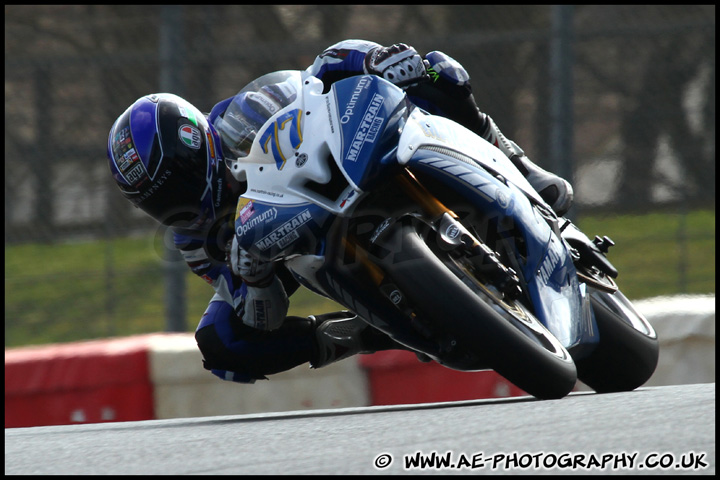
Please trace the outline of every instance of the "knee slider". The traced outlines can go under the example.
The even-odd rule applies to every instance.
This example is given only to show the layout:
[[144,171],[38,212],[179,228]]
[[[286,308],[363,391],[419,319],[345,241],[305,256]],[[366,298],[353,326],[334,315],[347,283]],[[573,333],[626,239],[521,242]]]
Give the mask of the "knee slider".
[[227,379],[227,374],[219,372],[227,371],[232,372],[239,377],[247,377],[247,382],[251,384],[251,380],[260,379],[267,379],[264,375],[256,371],[245,362],[243,356],[230,351],[225,345],[217,333],[213,324],[198,329],[195,333],[195,337],[198,347],[202,354],[203,358],[203,367],[223,379]]
[[283,325],[274,331],[261,331],[247,326],[238,321],[233,327],[232,347],[227,347],[212,324],[196,330],[195,337],[199,348],[203,355],[203,367],[220,377],[227,379],[230,371],[237,377],[259,379],[267,379],[266,375],[270,375],[288,370],[310,360],[312,349],[313,321],[303,317],[287,317]]

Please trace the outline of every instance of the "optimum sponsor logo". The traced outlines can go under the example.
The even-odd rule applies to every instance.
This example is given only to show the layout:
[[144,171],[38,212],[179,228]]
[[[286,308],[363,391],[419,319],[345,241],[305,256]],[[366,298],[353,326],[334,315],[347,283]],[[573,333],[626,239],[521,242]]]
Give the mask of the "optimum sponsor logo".
[[370,81],[370,78],[362,78],[358,83],[350,98],[349,102],[347,103],[343,114],[340,119],[341,124],[346,124],[350,122],[351,118],[354,114],[354,110],[358,99],[362,90],[366,88]]
[[275,220],[277,217],[277,210],[274,206],[272,208],[261,213],[251,218],[244,223],[240,225],[236,225],[236,233],[238,236],[242,236],[262,223]]

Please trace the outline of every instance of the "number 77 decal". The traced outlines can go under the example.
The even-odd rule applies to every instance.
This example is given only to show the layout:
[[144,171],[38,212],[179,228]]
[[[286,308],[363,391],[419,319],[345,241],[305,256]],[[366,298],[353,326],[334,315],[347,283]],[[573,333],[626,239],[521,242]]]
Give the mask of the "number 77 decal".
[[289,135],[291,149],[297,149],[302,142],[302,133],[300,127],[300,121],[302,114],[301,109],[295,109],[280,116],[273,125],[269,126],[260,138],[260,142],[264,153],[268,153],[268,145],[270,145],[278,170],[282,170],[286,162],[286,156],[283,152],[280,143],[280,131],[284,130],[286,125],[290,122]]

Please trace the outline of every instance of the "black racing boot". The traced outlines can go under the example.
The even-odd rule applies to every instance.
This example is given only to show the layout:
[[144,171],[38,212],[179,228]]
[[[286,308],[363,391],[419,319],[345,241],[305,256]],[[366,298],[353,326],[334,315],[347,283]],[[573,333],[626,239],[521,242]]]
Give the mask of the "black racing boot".
[[501,150],[513,163],[533,187],[558,216],[565,215],[572,205],[574,194],[572,187],[568,181],[554,174],[543,169],[531,161],[517,144],[504,136],[489,115],[480,113],[485,119],[486,126],[481,136]]
[[347,311],[342,311],[307,317],[316,323],[315,338],[317,347],[310,362],[312,368],[320,368],[359,353],[372,353],[383,350],[399,349],[408,350],[408,348],[396,342],[383,332],[373,327],[351,312]]
[[566,180],[552,173],[547,171],[530,161],[527,156],[516,156],[509,158],[513,163],[523,174],[533,188],[538,192],[541,197],[553,210],[559,216],[565,215],[572,205],[574,194],[572,187]]

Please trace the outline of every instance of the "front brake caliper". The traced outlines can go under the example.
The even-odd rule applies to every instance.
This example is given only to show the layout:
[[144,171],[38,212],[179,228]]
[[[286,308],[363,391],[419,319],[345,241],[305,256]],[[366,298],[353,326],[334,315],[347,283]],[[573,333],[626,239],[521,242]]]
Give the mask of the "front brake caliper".
[[441,242],[440,247],[445,250],[454,250],[460,253],[471,261],[473,268],[478,275],[492,283],[504,294],[512,298],[518,298],[522,293],[519,278],[513,269],[505,266],[499,259],[496,253],[480,240],[474,237],[470,231],[456,219],[446,213],[436,222],[436,228]]

